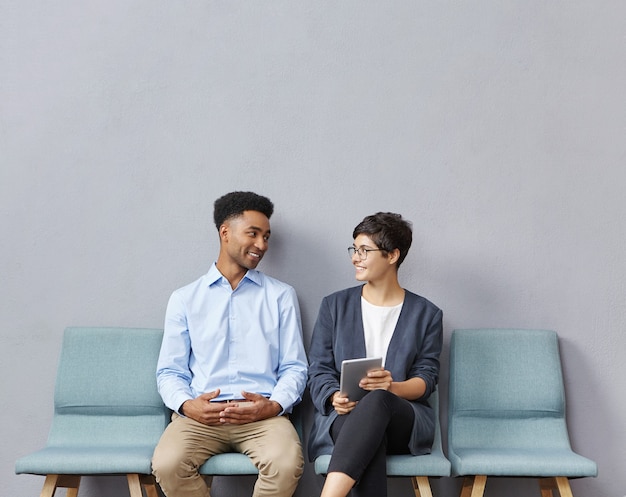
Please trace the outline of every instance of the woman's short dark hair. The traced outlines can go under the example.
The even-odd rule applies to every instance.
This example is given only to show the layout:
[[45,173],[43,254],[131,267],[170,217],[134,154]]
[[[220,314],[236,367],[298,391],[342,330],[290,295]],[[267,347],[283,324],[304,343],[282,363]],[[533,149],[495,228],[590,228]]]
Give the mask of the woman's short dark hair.
[[227,194],[217,199],[214,203],[214,221],[218,230],[223,223],[228,219],[242,215],[244,211],[257,211],[262,213],[269,219],[273,213],[273,204],[267,197],[251,192],[244,192],[236,191]]
[[410,221],[403,219],[400,214],[385,212],[378,212],[378,213],[365,217],[355,228],[353,232],[353,239],[362,234],[366,235],[374,241],[379,249],[383,249],[387,253],[392,251],[397,248],[400,253],[397,264],[397,268],[403,262],[408,252],[412,242],[412,229]]

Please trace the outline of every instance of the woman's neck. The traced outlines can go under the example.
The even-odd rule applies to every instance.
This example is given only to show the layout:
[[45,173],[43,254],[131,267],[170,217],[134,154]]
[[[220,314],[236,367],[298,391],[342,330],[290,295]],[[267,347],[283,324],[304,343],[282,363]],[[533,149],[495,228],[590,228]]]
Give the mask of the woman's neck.
[[399,284],[395,278],[391,281],[374,282],[370,281],[365,285],[364,284],[362,291],[362,297],[370,303],[377,306],[389,307],[401,304],[404,301],[405,291]]

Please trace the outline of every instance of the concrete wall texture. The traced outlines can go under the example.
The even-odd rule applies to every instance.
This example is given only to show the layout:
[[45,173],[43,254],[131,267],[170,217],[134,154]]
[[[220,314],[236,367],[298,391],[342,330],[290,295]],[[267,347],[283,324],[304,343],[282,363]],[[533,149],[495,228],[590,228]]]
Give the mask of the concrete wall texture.
[[[623,352],[626,344],[626,230],[624,220],[626,101],[626,3],[618,1],[582,2],[503,1],[467,2],[280,1],[268,2],[61,0],[56,2],[0,0],[0,186],[1,218],[0,275],[1,418],[0,475],[4,495],[38,495],[44,478],[13,475],[15,459],[44,445],[52,414],[53,387],[63,329],[68,325],[161,326],[169,293],[205,272],[217,254],[217,236],[211,224],[212,200],[231,189],[250,189],[269,196],[276,204],[271,248],[260,269],[292,284],[300,297],[306,346],[322,296],[355,283],[346,251],[353,227],[366,215],[381,210],[397,211],[414,222],[414,245],[400,272],[403,285],[437,303],[444,311],[445,344],[441,380],[443,423],[445,429],[448,342],[452,329],[470,327],[553,328],[560,336],[572,446],[599,464],[599,477],[572,482],[574,496],[619,497],[626,495],[626,444]],[[534,480],[488,480],[486,497],[539,495]],[[83,497],[127,496],[124,478],[85,478],[81,492]],[[253,480],[223,478],[215,483],[214,497],[249,495]],[[308,468],[296,495],[318,495],[322,480]],[[435,495],[458,495],[459,480],[444,479],[433,482]],[[409,480],[393,480],[391,496],[412,496]]]

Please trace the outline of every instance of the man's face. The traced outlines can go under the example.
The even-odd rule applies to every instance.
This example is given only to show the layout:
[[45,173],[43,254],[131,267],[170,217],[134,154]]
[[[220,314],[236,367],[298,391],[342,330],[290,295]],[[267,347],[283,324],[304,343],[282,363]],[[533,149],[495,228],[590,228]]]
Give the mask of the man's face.
[[263,214],[257,211],[244,211],[243,215],[227,220],[221,228],[220,232],[223,249],[225,253],[231,261],[246,269],[255,269],[263,257],[268,248],[268,244],[271,233],[269,219]]

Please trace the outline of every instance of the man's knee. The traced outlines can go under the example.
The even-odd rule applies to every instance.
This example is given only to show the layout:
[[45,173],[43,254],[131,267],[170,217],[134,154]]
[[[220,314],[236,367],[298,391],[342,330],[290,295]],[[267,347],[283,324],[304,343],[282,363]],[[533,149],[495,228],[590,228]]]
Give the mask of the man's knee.
[[283,450],[278,451],[274,451],[258,463],[259,477],[255,486],[254,497],[263,497],[268,496],[277,497],[291,497],[293,494],[303,473],[304,463],[301,447],[299,443],[295,443],[288,448],[283,445]]
[[258,469],[261,475],[270,476],[274,478],[294,478],[299,479],[303,473],[304,465],[304,460],[302,450],[300,443],[292,443],[294,444],[284,445],[279,449],[273,450],[273,454],[268,454],[260,464]]
[[158,481],[172,481],[181,478],[185,478],[196,473],[197,469],[185,456],[183,452],[175,449],[177,448],[171,445],[164,447],[157,445],[152,460],[152,471]]
[[176,451],[158,450],[158,447],[153,456],[152,463],[152,472],[165,495],[173,497],[179,495],[209,497],[209,491],[205,481],[198,473],[198,466],[192,462],[184,458]]
[[169,451],[164,450],[158,446],[157,447],[153,455],[152,462],[152,472],[159,482],[163,481],[169,481],[179,470],[181,459],[174,455]]

